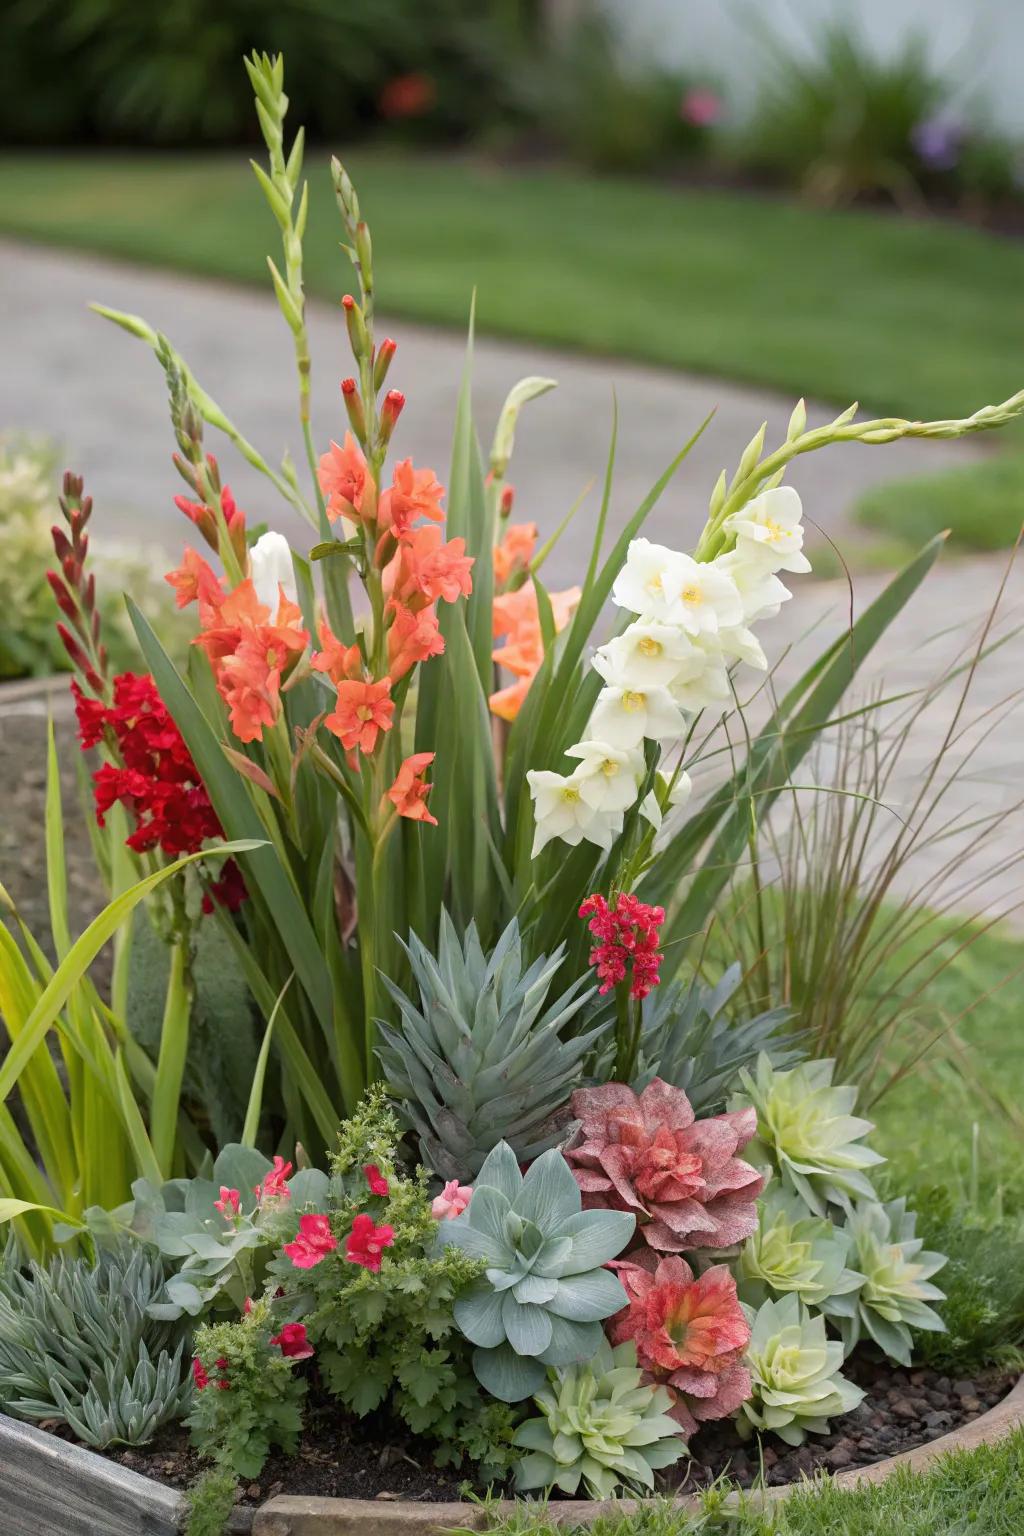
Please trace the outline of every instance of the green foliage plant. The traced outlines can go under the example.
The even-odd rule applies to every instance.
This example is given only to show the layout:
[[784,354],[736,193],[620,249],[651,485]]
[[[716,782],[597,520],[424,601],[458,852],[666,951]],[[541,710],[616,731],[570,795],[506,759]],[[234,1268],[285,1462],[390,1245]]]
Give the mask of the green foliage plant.
[[295,1453],[302,1424],[302,1410],[306,1393],[306,1380],[296,1361],[272,1342],[275,1332],[268,1301],[258,1300],[238,1320],[202,1324],[195,1335],[196,1391],[188,1422],[194,1446],[220,1469],[243,1479],[257,1478],[272,1447],[276,1445],[289,1454]]
[[[438,1245],[439,1222],[432,1212],[428,1176],[423,1168],[408,1174],[397,1157],[400,1128],[379,1084],[342,1127],[332,1162],[331,1224],[339,1246],[313,1267],[301,1271],[283,1257],[270,1265],[270,1284],[285,1294],[273,1306],[285,1316],[301,1316],[317,1354],[317,1365],[328,1392],[346,1410],[358,1416],[385,1411],[400,1421],[413,1435],[433,1444],[436,1462],[458,1466],[465,1461],[502,1475],[514,1457],[510,1443],[515,1417],[505,1404],[488,1399],[473,1375],[470,1350],[453,1319],[453,1309],[483,1272],[483,1261],[453,1245]],[[369,1211],[393,1236],[376,1271],[348,1261],[345,1239],[357,1216]],[[364,1169],[370,1167],[387,1184],[387,1197],[372,1195]]]
[[13,1416],[34,1421],[59,1419],[83,1442],[100,1450],[111,1444],[147,1442],[161,1426],[183,1416],[190,1403],[192,1385],[180,1330],[152,1318],[149,1305],[161,1292],[165,1278],[162,1262],[132,1243],[98,1254],[96,1262],[63,1254],[23,1269],[16,1246],[10,1240],[0,1265],[0,1408]]
[[582,1209],[579,1189],[560,1150],[544,1152],[522,1176],[513,1150],[500,1142],[482,1165],[468,1210],[439,1226],[438,1241],[486,1263],[485,1272],[454,1306],[455,1323],[474,1346],[473,1367],[484,1389],[503,1402],[517,1402],[539,1390],[545,1378],[545,1367],[570,1365],[591,1357],[603,1338],[600,1322],[628,1304],[621,1282],[602,1266],[623,1251],[636,1226],[631,1213]]
[[516,1431],[515,1444],[527,1452],[515,1469],[517,1491],[557,1488],[568,1496],[576,1495],[582,1482],[590,1498],[609,1498],[622,1488],[639,1493],[653,1491],[655,1470],[671,1465],[687,1454],[678,1423],[671,1417],[672,1395],[663,1387],[645,1384],[631,1341],[613,1348],[603,1339],[591,1360],[548,1373],[548,1385],[534,1397],[541,1416],[526,1420]]
[[525,963],[519,926],[514,918],[489,954],[484,952],[474,922],[460,940],[447,910],[442,910],[437,959],[414,934],[406,947],[419,1002],[384,977],[400,1020],[394,1028],[378,1020],[382,1042],[378,1052],[392,1091],[416,1131],[422,1160],[442,1179],[473,1180],[489,1152],[501,1141],[508,1141],[522,1164],[531,1160],[563,1138],[565,1128],[556,1119],[581,1077],[583,1062],[600,1029],[574,1033],[568,1029],[595,994],[581,975],[564,990],[553,987],[564,957],[564,949]]
[[1024,1226],[1019,1213],[1007,1213],[980,1200],[977,1187],[971,1193],[971,1205],[966,1207],[962,1193],[939,1185],[914,1190],[918,1227],[928,1248],[948,1255],[941,1282],[947,1295],[941,1309],[946,1328],[944,1333],[924,1332],[913,1341],[918,1360],[943,1374],[967,1377],[993,1365],[1024,1370]]
[[742,1405],[736,1424],[741,1435],[748,1436],[755,1430],[772,1432],[793,1447],[802,1444],[809,1432],[827,1434],[830,1419],[852,1411],[865,1396],[862,1390],[842,1376],[843,1343],[827,1338],[824,1316],[808,1312],[794,1292],[777,1301],[768,1299],[755,1311],[747,1309],[752,1332],[745,1360],[750,1370],[753,1387],[752,1397]]

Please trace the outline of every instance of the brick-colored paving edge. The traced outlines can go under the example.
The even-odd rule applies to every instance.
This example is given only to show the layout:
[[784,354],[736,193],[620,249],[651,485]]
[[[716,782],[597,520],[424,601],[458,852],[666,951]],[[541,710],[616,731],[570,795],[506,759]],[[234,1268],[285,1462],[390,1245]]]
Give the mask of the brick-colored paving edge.
[[[257,1510],[252,1528],[253,1536],[433,1536],[458,1528],[482,1530],[488,1525],[484,1509],[471,1503],[431,1503],[341,1499],[300,1496],[279,1496]],[[836,1486],[848,1488],[881,1482],[900,1465],[919,1472],[947,1452],[996,1442],[1024,1421],[1024,1376],[1001,1402],[977,1419],[940,1438],[865,1467],[841,1473],[833,1479]],[[546,1510],[550,1519],[562,1524],[585,1525],[602,1515],[621,1514],[636,1508],[635,1500],[589,1501],[553,1501]],[[749,1497],[771,1500],[783,1498],[803,1483],[769,1488]],[[695,1511],[700,1507],[696,1495],[677,1499],[680,1511]],[[508,1503],[495,1506],[499,1510],[513,1507]]]

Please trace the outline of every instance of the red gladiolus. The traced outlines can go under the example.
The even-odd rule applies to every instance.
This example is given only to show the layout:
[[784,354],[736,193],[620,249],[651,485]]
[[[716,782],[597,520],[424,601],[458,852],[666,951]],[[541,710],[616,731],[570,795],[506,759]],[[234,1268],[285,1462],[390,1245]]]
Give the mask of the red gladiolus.
[[283,1326],[278,1334],[270,1338],[270,1343],[279,1347],[283,1356],[294,1359],[303,1359],[313,1357],[314,1348],[309,1344],[305,1324],[294,1322]]
[[294,1241],[283,1245],[283,1252],[289,1256],[295,1268],[308,1269],[314,1267],[325,1259],[329,1253],[337,1249],[337,1240],[331,1231],[328,1216],[320,1214],[306,1214],[300,1217],[298,1233]]
[[361,1213],[355,1217],[352,1230],[346,1240],[346,1259],[376,1273],[380,1270],[383,1250],[393,1244],[394,1238],[393,1228],[389,1225],[376,1226],[369,1214]]

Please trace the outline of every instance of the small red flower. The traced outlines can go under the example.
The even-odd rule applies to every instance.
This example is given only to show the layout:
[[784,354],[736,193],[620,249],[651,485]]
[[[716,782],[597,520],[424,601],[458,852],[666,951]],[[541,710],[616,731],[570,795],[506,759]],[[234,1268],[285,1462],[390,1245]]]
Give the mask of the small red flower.
[[274,1155],[273,1167],[266,1175],[261,1184],[255,1186],[254,1191],[259,1201],[275,1198],[290,1199],[290,1192],[287,1185],[287,1181],[293,1170],[292,1162],[286,1162],[280,1155]]
[[658,972],[663,956],[658,949],[660,930],[665,918],[665,909],[641,902],[634,894],[620,893],[613,909],[602,895],[594,892],[579,907],[579,917],[590,917],[588,928],[598,942],[591,950],[589,961],[594,966],[600,982],[599,992],[605,994],[630,977],[630,997],[641,1000],[661,981]]
[[204,1390],[209,1384],[209,1377],[198,1356],[194,1356],[192,1362],[192,1373],[195,1386],[197,1390]]
[[310,1358],[314,1353],[313,1347],[309,1344],[305,1324],[294,1322],[283,1326],[280,1332],[270,1339],[270,1343],[279,1347],[284,1357],[296,1359]]
[[348,1261],[358,1264],[373,1272],[379,1272],[381,1265],[382,1250],[393,1244],[394,1238],[393,1228],[389,1225],[376,1226],[369,1215],[362,1213],[355,1217],[352,1230],[346,1241],[346,1257]]
[[306,1214],[300,1217],[298,1234],[293,1242],[284,1244],[282,1249],[292,1260],[294,1267],[308,1269],[316,1266],[331,1252],[337,1248],[337,1240],[331,1231],[328,1216],[321,1214]]
[[363,1171],[372,1194],[379,1196],[386,1196],[390,1193],[387,1179],[382,1175],[378,1166],[374,1164],[364,1165]]

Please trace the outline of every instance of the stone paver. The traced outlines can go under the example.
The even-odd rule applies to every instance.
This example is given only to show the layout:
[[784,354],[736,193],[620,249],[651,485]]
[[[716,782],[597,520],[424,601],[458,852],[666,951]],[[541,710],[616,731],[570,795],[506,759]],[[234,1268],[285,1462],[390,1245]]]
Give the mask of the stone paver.
[[[142,315],[170,337],[204,385],[269,461],[276,464],[286,446],[304,467],[296,410],[291,339],[269,295],[6,242],[0,244],[0,428],[44,432],[62,442],[64,460],[84,474],[97,503],[96,532],[106,527],[178,549],[184,529],[171,497],[182,488],[170,462],[171,440],[162,376],[148,347],[87,310],[90,300]],[[594,489],[549,566],[549,582],[568,586],[576,580],[591,518],[596,514],[609,436],[613,387],[619,399],[620,431],[610,533],[620,529],[662,470],[713,407],[716,416],[647,526],[650,537],[684,547],[694,542],[704,521],[708,495],[722,466],[730,470],[761,421],[768,419],[770,442],[782,438],[793,402],[759,390],[624,363],[550,353],[537,346],[480,338],[476,347],[475,398],[477,421],[487,443],[508,388],[527,373],[554,376],[560,387],[523,412],[511,477],[518,491],[517,514],[552,530],[589,481]],[[395,442],[399,451],[434,467],[444,480],[463,354],[461,338],[400,322],[383,327],[400,341],[391,379],[409,399]],[[811,516],[833,535],[844,528],[844,515],[862,491],[879,482],[959,463],[981,450],[974,443],[908,442],[881,449],[851,445],[798,461],[791,474]],[[340,312],[316,302],[310,306],[316,440],[323,447],[345,428],[337,381],[351,368]],[[220,443],[217,451],[241,505],[256,519],[268,518],[287,532],[306,532],[263,479]],[[811,422],[825,421],[836,412],[812,407]]]
[[[148,348],[87,311],[93,299],[142,315],[170,336],[208,389],[270,460],[289,447],[300,460],[290,341],[272,301],[259,294],[0,242],[0,428],[41,431],[62,440],[66,462],[83,472],[97,503],[96,525],[178,551],[185,529],[170,500],[180,485],[168,459],[172,444],[159,370]],[[555,355],[533,346],[483,339],[477,345],[476,402],[481,431],[488,435],[508,388],[525,373],[547,374],[559,379],[559,390],[528,407],[522,419],[512,477],[518,490],[517,513],[550,531],[585,484],[603,473],[613,384],[620,406],[620,445],[611,525],[620,528],[666,462],[713,405],[717,417],[647,527],[651,537],[686,547],[699,532],[710,487],[723,463],[731,469],[753,431],[767,416],[771,438],[782,436],[791,403],[755,390],[626,364]],[[1023,788],[1024,716],[1017,709],[1001,720],[947,800],[947,815],[1007,817],[997,853],[966,826],[915,865],[918,883],[954,853],[960,858],[956,881],[984,880],[970,905],[1002,912],[1024,896],[1020,869],[995,873],[999,856],[1024,844],[1024,824],[1014,808]],[[922,687],[969,649],[972,628],[996,594],[998,561],[941,562],[864,670],[864,687],[883,676],[889,693]],[[835,448],[797,462],[791,475],[809,515],[843,543],[849,504],[872,483],[967,461],[980,450],[975,443],[909,443],[883,448]],[[463,347],[453,336],[397,322],[390,330],[401,344],[392,379],[409,396],[396,447],[444,475]],[[795,598],[761,635],[785,683],[849,620],[845,585],[795,579]],[[349,367],[342,324],[328,306],[311,305],[317,442],[339,435],[345,420],[335,384]],[[962,752],[990,725],[1024,673],[1024,639],[1017,634],[980,670],[965,719],[985,716],[960,743]],[[908,809],[916,783],[950,725],[957,692],[947,689],[929,710],[890,790],[897,809]],[[274,491],[219,442],[216,448],[243,507],[304,540],[306,526],[279,508]],[[583,509],[547,572],[555,586],[578,580],[589,520]],[[1002,623],[1007,632],[1024,619],[1023,563],[1008,587]],[[858,578],[854,606],[861,612],[884,578]],[[828,419],[825,409],[813,409],[811,420]],[[952,895],[957,885],[947,880],[940,895]]]

